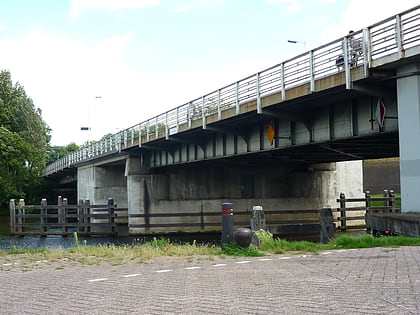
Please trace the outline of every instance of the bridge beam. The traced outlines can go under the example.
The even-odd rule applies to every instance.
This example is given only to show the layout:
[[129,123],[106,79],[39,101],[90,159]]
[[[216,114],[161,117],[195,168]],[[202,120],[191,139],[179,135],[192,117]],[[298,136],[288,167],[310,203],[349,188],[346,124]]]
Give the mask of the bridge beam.
[[420,182],[420,92],[420,64],[415,64],[402,67],[397,70],[397,86],[399,137],[400,153],[400,178],[401,186],[402,212],[415,212],[420,213],[420,196],[419,192]]

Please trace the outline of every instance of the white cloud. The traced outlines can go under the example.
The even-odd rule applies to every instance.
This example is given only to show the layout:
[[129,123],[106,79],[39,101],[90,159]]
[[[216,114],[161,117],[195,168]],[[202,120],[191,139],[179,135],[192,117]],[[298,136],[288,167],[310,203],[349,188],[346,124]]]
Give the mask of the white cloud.
[[300,0],[266,0],[268,4],[269,3],[276,3],[283,4],[287,5],[287,11],[295,13],[300,11],[305,7],[298,1]]
[[72,19],[76,19],[81,15],[83,11],[90,9],[106,9],[112,11],[123,9],[141,9],[156,6],[160,4],[160,0],[72,0],[71,6],[70,17]]
[[225,4],[228,0],[166,0],[170,7],[170,12],[175,13],[182,13],[193,9],[202,8],[214,8],[219,7]]
[[0,31],[3,31],[5,29],[4,25],[0,25]]
[[418,0],[391,1],[375,0],[350,0],[345,10],[341,15],[338,23],[335,23],[328,26],[320,37],[322,43],[324,42],[336,39],[347,34],[350,29],[355,31],[371,25],[382,20],[418,5]]
[[[147,86],[147,82],[134,70],[122,61],[128,45],[133,38],[133,34],[129,32],[120,36],[110,37],[95,45],[87,46],[78,41],[68,37],[59,36],[34,29],[26,37],[19,40],[14,39],[0,40],[0,46],[9,48],[5,50],[0,50],[0,69],[9,69],[14,80],[18,80],[28,94],[34,101],[35,106],[42,108],[43,118],[53,130],[52,144],[64,145],[74,141],[80,144],[86,140],[86,135],[79,131],[81,126],[89,124],[92,126],[91,139],[98,139],[105,134],[110,132],[114,133],[116,129],[142,120],[137,115],[137,107],[133,108],[133,100],[139,104],[139,87]],[[94,99],[99,94],[103,99]]]

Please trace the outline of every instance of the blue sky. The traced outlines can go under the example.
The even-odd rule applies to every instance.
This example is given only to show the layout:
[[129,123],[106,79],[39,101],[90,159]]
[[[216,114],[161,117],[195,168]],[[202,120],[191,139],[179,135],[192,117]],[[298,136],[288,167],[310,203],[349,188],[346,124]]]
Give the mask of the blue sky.
[[[417,5],[419,0],[389,1],[375,0],[140,0],[4,0],[0,2],[0,68],[11,71],[13,80],[19,82],[41,110],[44,119],[52,129],[52,145],[66,145],[71,142],[81,144],[87,140],[99,140],[102,136],[131,126],[228,84],[303,52],[305,44],[310,49],[346,35],[350,29],[357,30]],[[89,126],[93,129],[88,133],[79,129],[83,126]],[[289,39],[301,42],[296,44],[287,43]]]

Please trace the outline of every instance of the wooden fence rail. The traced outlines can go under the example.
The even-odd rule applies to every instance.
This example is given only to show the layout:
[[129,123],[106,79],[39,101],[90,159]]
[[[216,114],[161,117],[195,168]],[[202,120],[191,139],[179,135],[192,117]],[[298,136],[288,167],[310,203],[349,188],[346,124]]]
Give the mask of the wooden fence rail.
[[[129,228],[143,228],[155,232],[164,233],[172,228],[178,228],[178,231],[186,230],[199,232],[206,231],[209,226],[212,231],[220,230],[221,222],[215,217],[220,217],[220,211],[206,212],[202,210],[194,213],[182,213],[178,212],[162,213],[127,214],[127,208],[118,208],[111,197],[106,205],[91,205],[89,200],[80,200],[77,205],[69,205],[66,198],[59,197],[56,205],[48,205],[46,199],[42,200],[40,205],[25,205],[23,198],[16,204],[14,199],[10,200],[10,234],[15,235],[68,235],[76,232],[82,235],[117,235],[117,225],[124,225]],[[394,196],[393,191],[385,190],[383,197],[373,197],[367,191],[364,198],[346,198],[343,192],[337,200],[339,207],[331,209],[337,230],[358,229],[365,229],[365,213],[397,213],[401,211],[396,203],[402,199]],[[284,235],[295,235],[319,233],[319,227],[320,209],[290,210],[269,210],[265,212],[266,222],[273,234]],[[250,226],[251,211],[234,211],[234,224],[238,227]],[[136,218],[143,219],[139,222],[129,222]],[[354,207],[349,207],[349,204],[359,203]],[[177,217],[181,219],[173,221]]]
[[[392,190],[384,190],[383,197],[372,197],[369,191],[365,191],[365,198],[346,198],[344,193],[340,193],[340,198],[336,200],[339,204],[339,208],[336,209],[336,213],[335,220],[338,224],[338,230],[357,229],[365,228],[365,213],[400,213],[402,208],[396,204],[401,201],[401,197],[396,197]],[[358,203],[363,205],[352,207],[348,207],[348,203]],[[348,221],[363,221],[363,223],[349,225]],[[354,215],[348,216],[348,212],[354,213]]]
[[117,216],[117,212],[125,209],[117,209],[111,197],[106,205],[91,205],[89,200],[80,200],[77,205],[68,205],[67,198],[58,197],[58,201],[57,205],[48,205],[46,199],[43,198],[40,205],[26,205],[23,199],[19,200],[17,205],[14,199],[10,199],[10,234],[15,235],[68,235],[76,232],[83,235],[116,235],[116,226],[115,219]]

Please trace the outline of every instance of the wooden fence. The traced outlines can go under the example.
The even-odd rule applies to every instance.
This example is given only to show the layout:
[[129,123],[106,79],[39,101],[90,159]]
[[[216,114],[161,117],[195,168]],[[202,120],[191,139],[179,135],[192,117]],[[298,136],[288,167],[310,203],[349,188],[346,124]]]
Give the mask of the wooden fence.
[[[208,212],[201,211],[194,213],[181,213],[177,212],[161,213],[127,214],[127,208],[118,208],[111,197],[106,205],[91,205],[89,200],[80,200],[77,205],[68,205],[67,199],[59,197],[57,205],[48,205],[44,198],[40,205],[25,205],[23,198],[16,204],[13,198],[10,202],[10,234],[15,235],[68,235],[76,232],[82,235],[117,235],[117,225],[123,225],[129,228],[140,228],[144,229],[142,233],[168,233],[174,229],[179,232],[185,231],[194,232],[221,231],[220,211]],[[365,228],[365,213],[397,213],[401,211],[397,204],[401,199],[395,196],[393,191],[385,190],[383,197],[373,197],[367,191],[364,198],[348,198],[342,193],[337,201],[340,207],[331,209],[337,230],[360,229]],[[266,223],[272,233],[280,235],[302,235],[319,233],[320,227],[319,221],[321,209],[307,210],[273,210],[265,211]],[[236,227],[250,226],[251,211],[234,211],[235,218],[234,223]],[[128,222],[136,218],[143,219],[141,223]],[[348,206],[357,202],[356,206]]]
[[[382,197],[372,197],[369,191],[365,191],[365,198],[346,198],[344,193],[340,193],[340,199],[336,199],[340,206],[335,211],[335,215],[334,215],[338,230],[357,229],[361,229],[366,227],[365,220],[365,213],[401,213],[401,207],[397,205],[401,201],[401,197],[396,197],[392,190],[384,190],[384,193]],[[363,205],[349,207],[349,203],[358,203]],[[351,224],[351,222],[356,222],[356,224]]]
[[76,232],[82,235],[116,235],[116,225],[115,220],[118,211],[125,211],[128,209],[117,209],[111,197],[106,205],[91,205],[89,200],[80,200],[77,205],[68,205],[67,199],[58,197],[58,205],[48,205],[46,199],[43,198],[40,205],[26,205],[23,199],[19,200],[17,205],[14,199],[10,199],[10,233],[13,235],[68,235]]

